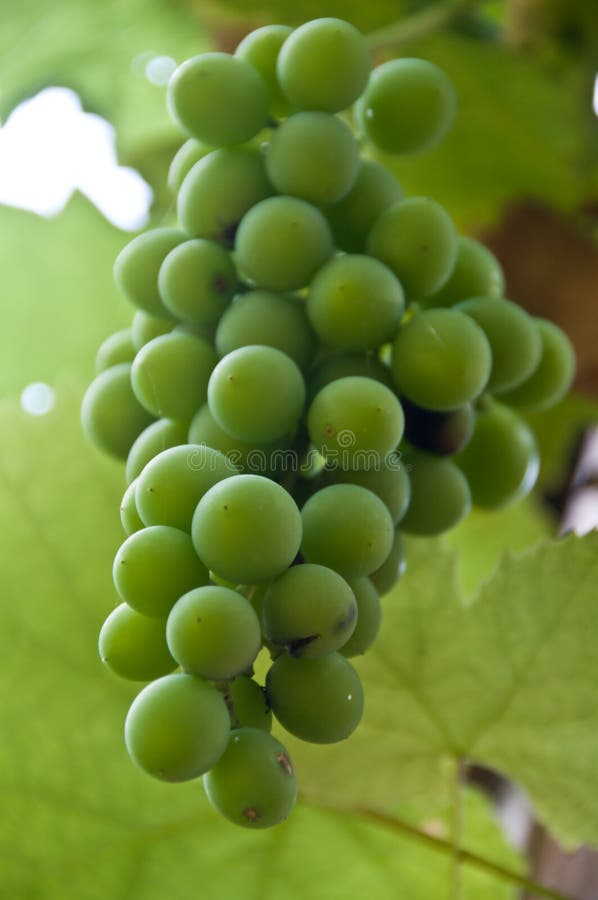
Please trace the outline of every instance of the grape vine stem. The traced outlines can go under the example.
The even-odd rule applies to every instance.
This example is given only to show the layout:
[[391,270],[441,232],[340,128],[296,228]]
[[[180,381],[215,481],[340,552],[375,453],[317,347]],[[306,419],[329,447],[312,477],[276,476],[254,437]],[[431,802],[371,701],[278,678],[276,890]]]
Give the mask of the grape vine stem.
[[448,25],[462,14],[472,5],[472,0],[445,0],[399,21],[383,27],[369,34],[366,39],[370,49],[374,51],[391,48],[413,42],[439,30]]

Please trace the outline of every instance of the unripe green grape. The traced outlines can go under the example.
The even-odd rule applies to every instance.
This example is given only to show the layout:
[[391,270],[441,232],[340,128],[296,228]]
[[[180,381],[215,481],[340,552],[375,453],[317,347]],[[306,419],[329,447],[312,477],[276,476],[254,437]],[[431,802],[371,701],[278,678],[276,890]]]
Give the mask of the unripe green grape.
[[387,387],[372,379],[360,377],[349,377],[332,381],[317,394],[308,410],[307,423],[310,439],[322,456],[346,469],[365,469],[376,468],[385,457],[398,446],[403,434],[404,421],[401,406],[395,394]]
[[212,768],[224,753],[230,735],[230,719],[224,699],[215,687],[189,674],[172,674],[159,679],[146,686],[133,701],[125,720],[125,742],[130,757],[147,774],[164,781],[179,782],[196,778]]
[[347,108],[357,99],[366,86],[371,66],[370,55],[365,39],[355,27],[344,21],[331,17],[312,20],[300,26],[287,38],[278,56],[277,70],[278,78],[284,93],[293,106],[301,109],[337,112]]
[[176,322],[171,318],[167,319],[138,310],[134,315],[132,323],[132,340],[135,351],[139,351],[144,345],[148,343],[156,337],[170,333],[174,329]]
[[135,501],[135,491],[137,479],[134,479],[128,486],[121,501],[120,512],[121,523],[126,534],[130,535],[144,528],[144,524],[139,515]]
[[403,58],[389,61],[379,66],[372,72],[367,88],[357,104],[357,115],[360,127],[370,141],[381,150],[394,154],[414,154],[432,148],[442,140],[452,126],[456,110],[456,96],[452,83],[444,72],[436,65],[425,60],[412,58]]
[[471,238],[460,236],[457,240],[457,254],[454,269],[445,284],[436,292],[431,294],[422,301],[424,306],[429,307],[451,306],[461,301],[476,297],[500,298],[504,295],[505,285],[504,275],[500,264],[492,252],[481,243]]
[[350,638],[339,650],[342,655],[349,658],[365,653],[373,643],[377,636],[380,628],[382,615],[378,592],[370,578],[350,579],[349,584],[355,596],[357,607],[357,624]]
[[254,290],[237,297],[221,318],[216,334],[215,343],[218,353],[223,356],[242,346],[255,345],[271,346],[287,354],[302,369],[306,368],[314,355],[315,347],[315,338],[306,316],[304,304],[295,297],[262,290]]
[[208,384],[208,401],[211,413],[218,424],[232,436],[243,441],[264,443],[276,440],[295,430],[305,402],[305,386],[301,372],[291,358],[273,347],[259,346],[246,346],[233,351],[223,358],[214,369]]
[[456,461],[468,481],[474,505],[488,508],[500,508],[526,495],[533,487],[539,471],[539,457],[536,443],[533,433],[527,424],[516,412],[498,403],[493,403],[478,411],[474,433],[471,440]]
[[269,733],[271,729],[272,714],[268,705],[264,689],[250,677],[245,675],[239,675],[231,683],[228,690],[234,727],[249,728],[256,728]]
[[158,284],[161,296],[165,305],[170,312],[185,321],[201,325],[208,324],[217,320],[226,308],[236,291],[238,282],[235,268],[229,253],[220,245],[212,241],[201,239],[195,239],[182,243],[167,255],[159,271]]
[[306,286],[316,272],[332,254],[333,248],[329,225],[321,212],[315,207],[297,197],[279,196],[263,200],[251,208],[242,219],[237,232],[235,245],[239,269],[257,286],[276,291],[292,291]]
[[364,251],[368,234],[376,221],[386,209],[403,199],[403,192],[400,185],[394,175],[380,163],[374,160],[362,159],[360,169],[350,190],[341,200],[326,208],[325,214],[331,226],[335,243],[339,248],[348,252],[359,253]]
[[170,165],[167,178],[167,184],[172,193],[176,194],[181,187],[184,179],[195,163],[211,152],[214,148],[199,141],[191,137],[181,146],[173,158]]
[[512,390],[501,395],[501,401],[514,407],[532,411],[549,408],[561,400],[570,388],[575,372],[575,351],[567,335],[555,324],[543,319],[535,319],[540,335],[542,346],[540,361],[534,372],[522,383]]
[[309,659],[320,657],[339,649],[347,642],[354,630],[357,622],[357,604],[352,590],[344,579],[331,569],[320,565],[303,564],[291,567],[270,584],[264,599],[262,618],[266,636],[273,644],[286,647],[293,656]]
[[116,554],[113,567],[113,577],[116,588],[122,600],[143,615],[158,618],[165,618],[178,598],[192,589],[208,583],[209,574],[205,566],[196,555],[189,535],[177,529],[167,526],[152,526],[136,532],[126,539]]
[[285,40],[292,32],[293,28],[283,25],[268,25],[257,29],[248,34],[240,43],[235,51],[235,56],[242,59],[251,64],[261,77],[268,92],[270,112],[275,116],[286,116],[289,112],[289,104],[283,93],[278,80],[276,70],[279,52]]
[[217,354],[206,340],[187,333],[178,332],[157,337],[144,346],[138,353],[133,364],[131,378],[135,394],[144,407],[157,416],[188,421],[206,399],[208,382],[212,371],[217,361]]
[[371,574],[369,578],[379,594],[381,596],[389,592],[401,578],[406,568],[406,549],[404,540],[402,535],[397,529],[393,542],[391,550],[387,558],[380,568]]
[[138,435],[153,421],[153,417],[140,403],[133,391],[131,383],[131,364],[121,363],[103,371],[92,381],[83,398],[81,410],[81,419],[83,430],[88,440],[102,451],[118,458],[125,459]]
[[427,451],[439,456],[450,456],[459,452],[466,446],[472,435],[475,423],[475,413],[471,404],[466,404],[453,410],[442,412],[434,411],[422,408],[402,398],[401,403],[405,417],[405,437],[410,444],[417,449]]
[[507,300],[482,297],[460,302],[456,308],[468,315],[482,328],[490,344],[492,356],[492,368],[485,390],[494,393],[500,393],[515,387],[529,377],[538,366],[542,350],[542,344],[538,327],[532,317],[515,304]]
[[209,802],[216,811],[235,824],[254,829],[267,828],[278,824],[288,817],[296,801],[297,788],[294,768],[288,752],[276,739],[262,730],[251,728],[240,728],[232,731],[226,751],[216,765],[204,776],[203,783]]
[[215,681],[230,679],[249,669],[261,648],[261,633],[260,624],[255,612],[248,600],[241,594],[228,588],[214,585],[194,589],[177,600],[169,615],[166,628],[166,639],[171,653],[185,671]]
[[339,484],[323,488],[307,500],[302,510],[303,532],[301,551],[306,561],[332,568],[346,579],[366,576],[380,567],[390,552],[394,535],[393,522],[387,507],[375,494],[363,487],[351,484]]
[[243,60],[225,53],[213,52],[199,55],[187,60],[175,70],[169,82],[167,92],[167,103],[170,114],[176,123],[189,135],[207,144],[218,146],[241,144],[251,139],[265,126],[268,118],[268,97],[263,81],[253,67]]
[[245,213],[257,203],[274,193],[266,175],[262,156],[258,150],[244,147],[217,149],[194,165],[184,180],[178,196],[177,209],[181,225],[189,235],[223,243],[229,247],[233,247],[238,226]]
[[109,336],[100,346],[97,352],[95,360],[95,370],[97,374],[115,365],[123,363],[132,363],[135,355],[135,347],[133,346],[131,329],[127,328],[119,331]]
[[485,388],[491,371],[492,359],[490,345],[483,331],[472,319],[461,312],[451,309],[432,309],[418,313],[401,328],[393,345],[392,358],[392,368],[395,382],[400,392],[416,405],[436,411],[448,411],[464,405],[477,397]]
[[392,374],[389,367],[371,355],[354,353],[344,353],[325,357],[313,369],[309,377],[309,396],[313,397],[328,384],[338,379],[352,376],[370,378],[380,382],[390,388],[393,388]]
[[411,485],[411,495],[410,504],[401,522],[401,529],[409,534],[424,536],[438,535],[453,528],[469,513],[471,506],[471,495],[468,483],[461,470],[451,461],[419,452],[413,452],[407,456]]
[[404,297],[401,285],[391,270],[380,261],[364,255],[344,255],[334,258],[317,272],[310,287],[307,302],[307,314],[311,324],[322,343],[338,350],[373,350],[393,339],[398,329],[404,310]]
[[242,584],[254,584],[270,580],[288,568],[297,555],[301,539],[301,516],[293,499],[281,486],[266,478],[255,475],[237,475],[220,482],[208,491],[200,501],[193,517],[192,538],[197,553],[210,570],[231,583]]
[[118,287],[129,301],[140,309],[155,316],[167,319],[171,316],[163,305],[158,289],[158,272],[165,257],[175,247],[187,238],[182,231],[172,228],[159,228],[142,233],[131,240],[117,256],[114,266],[114,276]]
[[397,455],[391,453],[386,459],[381,461],[379,465],[368,470],[349,470],[338,467],[327,469],[325,475],[326,480],[334,484],[340,484],[345,483],[358,485],[371,491],[379,497],[385,504],[395,525],[399,522],[408,507],[410,496],[410,483],[406,467]]
[[367,242],[367,252],[387,265],[399,279],[406,294],[410,300],[418,300],[437,290],[446,282],[455,264],[457,248],[457,236],[453,222],[443,208],[436,201],[423,197],[413,197],[401,201],[385,210],[372,227]]
[[126,479],[129,484],[140,475],[146,465],[161,452],[172,447],[187,443],[187,424],[177,420],[162,418],[154,422],[141,433],[132,446],[128,454],[125,473]]
[[167,675],[176,668],[177,664],[169,652],[166,640],[164,620],[152,618],[142,615],[123,603],[111,612],[102,627],[99,637],[99,653],[102,661],[116,676],[135,681],[149,681]]
[[264,444],[244,442],[230,436],[215,421],[206,403],[198,411],[192,420],[189,429],[188,437],[190,443],[203,444],[218,450],[243,473],[249,473],[265,475],[271,474],[286,457],[286,448],[287,444],[285,440]]
[[359,167],[359,148],[351,129],[341,120],[325,112],[309,111],[294,114],[278,126],[266,147],[265,160],[267,175],[278,193],[299,197],[317,206],[335,203],[348,193],[356,178]]
[[358,725],[363,711],[363,687],[356,671],[346,658],[339,653],[331,653],[318,659],[297,659],[285,653],[278,657],[268,672],[266,683],[266,693],[275,716],[287,731],[305,741],[324,744],[337,742],[348,737]]
[[168,525],[189,532],[193,515],[198,502],[208,489],[223,479],[239,473],[236,468],[220,451],[201,445],[185,444],[164,450],[147,464],[137,479],[136,496],[137,509],[145,525]]

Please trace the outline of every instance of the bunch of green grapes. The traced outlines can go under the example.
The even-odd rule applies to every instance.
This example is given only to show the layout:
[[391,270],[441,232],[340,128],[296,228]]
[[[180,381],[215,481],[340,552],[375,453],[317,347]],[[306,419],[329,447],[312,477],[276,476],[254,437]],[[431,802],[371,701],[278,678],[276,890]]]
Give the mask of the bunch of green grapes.
[[[346,739],[358,725],[363,709],[363,687],[350,659],[369,649],[380,627],[381,600],[405,570],[404,535],[437,535],[461,522],[472,505],[497,508],[529,492],[538,472],[535,440],[519,411],[547,407],[563,397],[572,380],[574,361],[569,339],[553,324],[532,318],[504,296],[504,278],[496,258],[476,240],[458,236],[447,211],[428,197],[405,197],[394,175],[375,154],[412,154],[435,146],[450,128],[455,112],[455,96],[448,77],[432,63],[417,59],[392,59],[373,70],[364,37],[347,22],[325,17],[297,27],[266,26],[245,37],[234,54],[205,53],[178,67],[168,87],[168,108],[187,138],[172,162],[168,183],[177,196],[178,223],[135,236],[115,260],[116,284],[135,309],[131,327],[108,338],[97,353],[97,375],[84,397],[81,420],[91,442],[127,462],[121,517],[126,537],[114,560],[114,581],[121,603],[107,618],[100,635],[100,657],[116,676],[147,683],[125,717],[125,744],[134,762],[155,778],[178,782],[203,776],[207,797],[227,819],[253,829],[283,821],[296,801],[295,771],[289,753],[270,733],[272,713],[284,729],[307,742],[329,743]],[[271,659],[264,685],[255,678],[258,654]]]

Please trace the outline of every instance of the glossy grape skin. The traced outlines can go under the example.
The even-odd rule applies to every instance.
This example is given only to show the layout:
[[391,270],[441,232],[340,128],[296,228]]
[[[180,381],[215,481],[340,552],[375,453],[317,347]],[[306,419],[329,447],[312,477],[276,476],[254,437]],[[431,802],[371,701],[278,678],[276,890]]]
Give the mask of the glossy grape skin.
[[164,450],[147,464],[137,479],[136,503],[139,514],[145,525],[168,525],[189,532],[193,516],[197,504],[206,491],[221,480],[238,473],[237,469],[221,452],[202,445],[185,444]]
[[268,705],[264,689],[250,677],[245,675],[239,675],[232,681],[228,690],[234,727],[251,728],[257,728],[269,733],[271,729],[272,719],[272,713]]
[[322,343],[336,350],[373,350],[394,338],[404,311],[404,296],[400,282],[389,268],[377,260],[364,255],[342,255],[334,258],[319,270],[312,281],[307,300],[307,314],[311,324]]
[[330,567],[346,579],[366,576],[380,567],[390,552],[394,535],[393,521],[386,506],[374,493],[360,486],[349,484],[338,484],[323,488],[308,499],[302,509],[303,531],[301,550],[303,557],[309,562]]
[[157,416],[188,421],[206,400],[208,383],[212,371],[217,362],[217,355],[208,342],[202,338],[184,332],[175,332],[153,339],[138,352],[132,367],[131,379],[135,394],[144,407]]
[[378,592],[371,579],[363,578],[350,580],[349,585],[355,596],[358,612],[356,626],[350,638],[340,649],[340,653],[348,658],[363,654],[370,648],[377,636],[380,628],[382,615]]
[[161,452],[170,448],[187,442],[187,426],[185,422],[171,419],[161,418],[151,424],[141,433],[132,446],[128,454],[125,473],[126,479],[129,484],[140,475],[146,465]]
[[461,312],[451,309],[431,309],[416,314],[399,332],[393,345],[392,358],[392,368],[395,382],[400,392],[416,405],[436,411],[448,411],[464,405],[477,397],[485,388],[490,374],[492,361],[490,345],[483,331],[472,319]]
[[238,267],[256,286],[275,291],[290,291],[302,288],[308,284],[315,273],[332,254],[333,248],[329,225],[320,210],[305,201],[295,197],[278,196],[262,200],[246,213],[238,228],[235,245]]
[[123,363],[132,363],[135,355],[135,347],[133,346],[131,329],[127,328],[114,333],[107,338],[100,346],[97,352],[95,360],[95,370],[97,374],[116,365]]
[[210,570],[231,583],[240,584],[254,584],[270,580],[283,572],[293,561],[299,549],[301,538],[301,516],[292,497],[281,486],[266,478],[255,475],[238,475],[224,480],[209,490],[199,502],[192,523],[193,543],[198,554]]
[[391,550],[387,558],[380,568],[371,574],[369,578],[379,594],[381,596],[389,592],[401,578],[406,568],[406,549],[404,540],[402,535],[397,529]]
[[285,653],[276,659],[268,673],[266,681],[266,693],[275,716],[286,730],[305,741],[324,744],[337,742],[348,737],[358,725],[363,711],[363,689],[358,674],[346,658],[339,653],[331,653],[318,659],[297,659]]
[[136,478],[128,486],[121,501],[120,512],[121,523],[126,534],[130,535],[140,530],[145,527],[143,522],[140,517],[135,502],[135,498]]
[[170,165],[167,178],[167,184],[172,193],[175,194],[179,191],[186,176],[195,163],[211,152],[214,148],[199,141],[191,137],[181,146],[173,158]]
[[387,387],[372,379],[360,377],[349,377],[332,381],[317,394],[308,410],[307,425],[311,441],[321,454],[332,463],[347,469],[367,469],[377,467],[384,458],[397,447],[403,434],[404,420],[401,406],[394,393]]
[[410,484],[406,466],[400,460],[396,455],[392,454],[375,467],[368,470],[348,470],[337,467],[333,467],[325,471],[325,480],[330,483],[337,484],[347,483],[361,486],[371,491],[379,497],[385,504],[395,525],[399,522],[408,507],[410,496]]
[[305,402],[305,386],[301,372],[291,358],[273,347],[259,346],[246,346],[233,351],[223,358],[214,369],[208,385],[208,401],[210,410],[217,423],[232,436],[242,441],[264,443],[276,440],[288,433],[295,430]]
[[392,375],[389,367],[374,357],[365,354],[351,353],[343,353],[326,357],[315,366],[309,376],[309,395],[312,399],[318,392],[328,384],[340,378],[356,376],[375,379],[389,388],[393,387]]
[[172,314],[185,321],[201,325],[216,321],[227,307],[238,286],[237,275],[231,256],[220,244],[202,239],[194,239],[181,244],[167,255],[159,270],[158,284],[161,296],[166,307]]
[[410,58],[401,58],[383,63],[372,72],[367,88],[357,104],[357,117],[360,128],[375,146],[388,153],[404,155],[418,153],[433,147],[441,141],[452,126],[456,109],[456,95],[451,82],[445,73],[436,65],[426,60]]
[[297,789],[294,768],[288,753],[280,742],[262,730],[251,728],[240,728],[232,731],[226,751],[218,762],[204,777],[203,782],[207,797],[213,808],[227,819],[240,826],[255,829],[267,828],[278,824],[288,817],[296,801]]
[[423,299],[422,304],[427,307],[442,307],[451,306],[461,301],[476,297],[486,297],[498,299],[504,295],[505,285],[504,273],[499,262],[491,251],[481,243],[471,238],[460,236],[457,240],[457,254],[454,269],[445,284],[436,292]]
[[483,330],[490,344],[492,355],[492,368],[486,387],[487,392],[500,393],[515,387],[532,374],[539,364],[542,348],[540,333],[535,321],[521,308],[507,300],[482,297],[468,300],[458,304],[456,308],[470,316]]
[[412,452],[405,458],[408,463],[411,485],[411,498],[409,507],[401,522],[401,529],[409,534],[424,536],[438,535],[454,527],[468,514],[471,508],[471,495],[468,483],[460,469],[450,460],[419,452]]
[[277,467],[284,457],[287,443],[284,439],[276,442],[263,444],[243,442],[228,435],[215,421],[206,403],[194,416],[189,427],[189,443],[204,444],[219,451],[242,472],[263,475],[270,475]]
[[169,82],[167,92],[167,104],[169,112],[174,120],[188,135],[209,145],[220,146],[241,144],[253,138],[266,124],[268,117],[268,98],[264,83],[253,67],[243,60],[225,53],[213,52],[199,55],[187,60],[176,69]]
[[526,495],[532,488],[539,473],[539,457],[536,443],[533,433],[527,424],[516,412],[498,403],[492,403],[478,411],[476,425],[472,439],[456,461],[466,477],[470,487],[473,503],[478,506],[490,509],[503,507]]
[[103,371],[95,378],[88,388],[83,398],[81,410],[81,419],[83,430],[88,440],[99,449],[106,453],[125,460],[132,445],[140,433],[153,421],[153,417],[139,402],[133,391],[131,384],[131,364],[121,363]]
[[116,554],[113,567],[113,577],[116,588],[122,600],[143,615],[158,618],[165,618],[178,598],[192,589],[208,583],[209,574],[204,564],[198,559],[188,534],[168,526],[152,526],[139,531],[127,538]]
[[117,285],[127,299],[138,308],[157,317],[168,319],[170,315],[163,305],[158,289],[158,275],[159,269],[166,255],[187,238],[182,231],[172,228],[159,228],[142,233],[131,240],[117,256],[114,266],[114,277]]
[[575,351],[567,335],[557,326],[547,320],[535,319],[540,335],[542,346],[539,364],[533,373],[523,382],[512,390],[501,395],[501,401],[520,409],[532,411],[545,409],[554,405],[563,398],[571,386],[575,372]]
[[403,200],[386,209],[373,225],[367,240],[367,252],[387,265],[397,276],[409,300],[418,300],[437,290],[446,282],[455,264],[457,249],[457,236],[453,222],[443,208],[435,201],[425,197],[413,197]]
[[289,112],[289,104],[283,93],[278,80],[276,71],[278,55],[285,40],[294,30],[289,26],[273,24],[261,27],[249,33],[240,43],[235,51],[235,56],[242,59],[251,64],[261,77],[268,92],[270,112],[276,116],[286,116]]
[[472,435],[475,423],[475,413],[472,405],[468,404],[446,412],[431,411],[415,405],[402,397],[401,402],[405,417],[405,438],[415,448],[433,453],[439,456],[450,456],[459,452],[466,446]]
[[167,319],[147,313],[141,310],[137,310],[134,315],[131,329],[132,335],[132,340],[135,351],[139,351],[144,345],[148,343],[156,337],[170,333],[176,326],[175,321],[171,318]]
[[277,65],[278,78],[284,93],[292,105],[298,109],[319,110],[333,113],[348,108],[359,96],[366,86],[371,66],[370,55],[365,39],[353,25],[335,18],[320,18],[301,25],[285,42],[279,54]]
[[128,712],[125,723],[125,742],[130,757],[147,774],[164,781],[179,782],[196,778],[212,768],[224,753],[230,735],[230,719],[224,699],[217,689],[198,678],[185,674],[172,674],[159,679],[146,686],[135,699]]
[[241,594],[228,588],[215,585],[209,585],[191,590],[177,601],[169,614],[166,629],[166,639],[171,653],[183,670],[210,680],[219,681],[233,678],[250,668],[261,647],[261,632],[259,620],[249,601]]
[[111,612],[102,627],[99,637],[99,652],[102,662],[116,675],[122,678],[135,681],[149,681],[168,674],[178,667],[169,651],[166,641],[164,620],[152,618],[142,615],[123,603]]
[[240,221],[249,209],[272,194],[273,190],[266,176],[263,158],[258,150],[244,147],[218,149],[207,155],[194,165],[184,180],[178,196],[177,209],[181,225],[189,235],[223,243],[230,248],[234,245],[236,232]]
[[324,212],[331,226],[336,246],[348,252],[359,253],[364,251],[368,234],[376,221],[386,209],[403,199],[403,192],[399,183],[392,173],[376,160],[362,159],[357,176],[349,192],[339,201],[327,207]]

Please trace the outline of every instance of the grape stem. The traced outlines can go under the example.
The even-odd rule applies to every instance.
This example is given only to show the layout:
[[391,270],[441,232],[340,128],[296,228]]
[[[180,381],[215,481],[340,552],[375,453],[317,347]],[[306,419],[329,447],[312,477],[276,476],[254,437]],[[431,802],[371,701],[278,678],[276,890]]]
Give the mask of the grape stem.
[[370,33],[366,39],[370,50],[375,51],[394,47],[416,41],[447,26],[465,12],[472,4],[472,0],[446,0],[435,5],[389,25]]
[[453,853],[450,896],[452,900],[461,900],[462,894],[462,862],[463,822],[463,794],[462,789],[463,763],[461,759],[456,759],[455,764],[452,795],[452,811],[451,834]]

